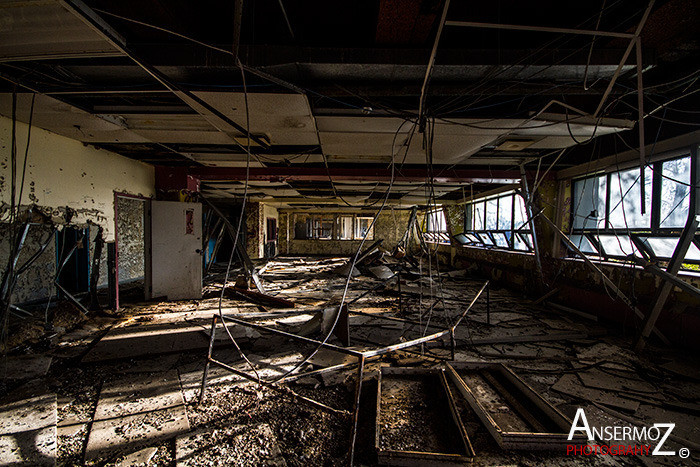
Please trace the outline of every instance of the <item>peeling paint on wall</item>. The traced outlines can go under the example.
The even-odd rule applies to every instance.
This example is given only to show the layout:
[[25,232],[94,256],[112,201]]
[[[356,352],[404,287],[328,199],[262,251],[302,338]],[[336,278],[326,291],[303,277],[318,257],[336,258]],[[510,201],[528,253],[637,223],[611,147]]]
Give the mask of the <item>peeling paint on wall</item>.
[[[56,269],[56,259],[55,238],[52,238],[44,252],[19,278],[15,286],[12,298],[12,303],[20,303],[43,299],[54,294],[53,281]],[[22,250],[19,257],[18,266],[22,265],[29,258],[43,245],[49,237],[52,229],[49,225],[31,225]],[[8,263],[10,248],[10,225],[3,222],[0,226],[0,263],[4,269]]]
[[[144,241],[145,202],[142,200],[117,196],[117,231],[119,274],[119,282],[125,282],[144,278],[144,252],[145,246]],[[102,267],[100,273],[102,274]]]

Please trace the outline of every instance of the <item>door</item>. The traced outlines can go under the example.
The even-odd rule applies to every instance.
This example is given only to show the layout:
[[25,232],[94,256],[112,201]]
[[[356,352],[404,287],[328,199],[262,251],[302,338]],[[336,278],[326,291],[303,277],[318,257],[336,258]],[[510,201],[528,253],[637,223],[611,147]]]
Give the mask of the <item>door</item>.
[[197,203],[172,202],[168,201],[151,201],[150,230],[151,245],[149,298],[166,296],[169,300],[196,299],[202,298],[202,205]]
[[264,250],[265,258],[273,258],[276,254],[277,228],[277,220],[274,218],[266,218],[266,242]]

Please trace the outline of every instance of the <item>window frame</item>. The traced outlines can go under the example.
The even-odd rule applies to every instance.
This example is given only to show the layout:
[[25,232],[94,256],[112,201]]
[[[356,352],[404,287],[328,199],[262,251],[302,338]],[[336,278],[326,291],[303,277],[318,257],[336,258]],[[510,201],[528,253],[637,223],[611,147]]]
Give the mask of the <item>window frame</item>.
[[[694,145],[660,155],[649,163],[645,171],[652,171],[651,197],[650,210],[650,223],[648,227],[615,228],[611,226],[610,214],[611,210],[611,184],[616,182],[615,176],[620,173],[632,169],[639,171],[639,165],[628,167],[617,167],[613,169],[593,174],[589,174],[572,180],[571,186],[570,235],[583,235],[599,254],[584,253],[588,256],[608,260],[625,260],[628,256],[606,252],[597,237],[612,235],[629,238],[641,257],[651,261],[669,261],[670,257],[658,255],[646,242],[646,238],[670,238],[679,239],[685,226],[662,227],[661,210],[662,201],[663,169],[665,163],[690,158],[690,184],[696,186],[689,189],[688,215],[687,220],[700,214],[700,207],[698,207],[698,191],[700,191],[700,163],[698,146]],[[584,183],[588,180],[593,180],[599,177],[606,177],[605,209],[604,218],[596,227],[574,227],[577,213],[578,201],[576,197],[578,183]],[[700,250],[700,232],[694,236],[692,243]],[[684,258],[683,264],[700,264],[700,259],[692,259]],[[569,248],[569,256],[576,256],[575,252]],[[640,181],[638,176],[635,183]]]
[[[519,228],[515,228],[516,209],[521,205],[514,197],[519,197],[524,201],[521,195],[514,190],[475,199],[464,204],[464,218],[463,233],[453,236],[457,243],[466,247],[477,247],[522,253],[534,253],[532,234],[529,220],[526,212],[523,224]],[[510,198],[510,217],[509,222],[510,228],[506,229],[501,228],[501,200]],[[496,229],[487,229],[488,203],[496,200],[496,217],[495,221]],[[508,246],[498,246],[496,239],[496,235],[505,235]],[[519,240],[518,242],[527,246],[525,250],[516,248],[516,235]],[[481,205],[483,208],[478,220],[473,214]],[[470,237],[468,242],[463,242],[459,235]],[[476,230],[477,220],[482,228]]]

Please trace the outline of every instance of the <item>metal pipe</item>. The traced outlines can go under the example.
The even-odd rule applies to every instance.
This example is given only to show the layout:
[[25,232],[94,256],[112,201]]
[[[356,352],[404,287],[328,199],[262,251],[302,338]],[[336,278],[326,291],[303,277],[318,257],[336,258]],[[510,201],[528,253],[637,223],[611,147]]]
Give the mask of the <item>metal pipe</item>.
[[210,340],[208,350],[207,358],[205,363],[205,367],[203,373],[199,398],[199,403],[202,404],[205,392],[209,369],[212,358],[213,348],[215,340],[215,336],[217,320],[217,316],[215,314],[212,318],[212,322],[210,334]]
[[[293,339],[317,345],[323,343],[313,339],[260,325],[228,316],[224,316],[224,321],[228,321],[262,331],[280,335]],[[348,349],[330,344],[326,342],[323,346],[337,352],[358,357],[364,354],[363,353],[350,349]]]
[[467,27],[489,29],[518,30],[522,31],[545,32],[568,34],[588,35],[609,37],[624,38],[632,39],[635,34],[627,33],[580,29],[551,27],[491,23],[472,22],[464,21],[448,21],[444,24],[450,26]]

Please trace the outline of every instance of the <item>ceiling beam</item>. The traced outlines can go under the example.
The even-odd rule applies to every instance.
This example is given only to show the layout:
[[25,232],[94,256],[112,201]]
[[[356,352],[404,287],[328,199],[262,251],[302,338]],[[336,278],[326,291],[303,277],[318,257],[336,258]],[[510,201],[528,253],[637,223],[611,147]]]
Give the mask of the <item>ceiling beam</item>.
[[[353,169],[344,168],[302,167],[272,167],[258,168],[250,167],[247,180],[254,181],[307,181],[328,182],[330,177],[333,181],[355,181],[392,182],[392,170],[388,168],[374,168],[370,167]],[[434,168],[434,183],[490,183],[494,184],[515,183],[520,179],[520,172],[516,170],[460,169],[444,169]],[[194,167],[186,169],[188,175],[198,178],[204,182],[209,181],[237,181],[246,180],[247,172],[246,167]],[[427,168],[404,168],[400,171],[396,170],[393,178],[395,182],[426,182],[429,176]],[[167,167],[157,167],[164,173],[171,169]]]

